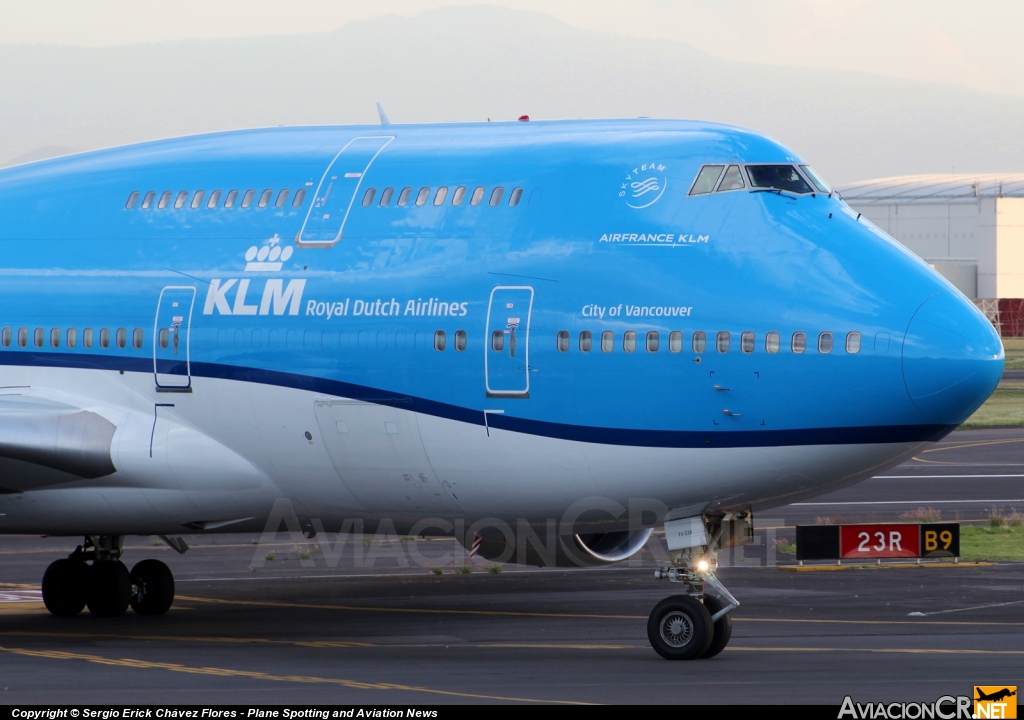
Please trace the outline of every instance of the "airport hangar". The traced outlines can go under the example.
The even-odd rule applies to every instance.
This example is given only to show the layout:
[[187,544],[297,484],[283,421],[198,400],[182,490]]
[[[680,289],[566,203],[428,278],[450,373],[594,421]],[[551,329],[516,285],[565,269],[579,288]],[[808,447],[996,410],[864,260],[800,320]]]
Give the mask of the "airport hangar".
[[978,305],[1004,337],[1024,335],[1024,173],[1006,174],[933,174],[890,177],[853,183],[837,189],[851,207],[923,259]]

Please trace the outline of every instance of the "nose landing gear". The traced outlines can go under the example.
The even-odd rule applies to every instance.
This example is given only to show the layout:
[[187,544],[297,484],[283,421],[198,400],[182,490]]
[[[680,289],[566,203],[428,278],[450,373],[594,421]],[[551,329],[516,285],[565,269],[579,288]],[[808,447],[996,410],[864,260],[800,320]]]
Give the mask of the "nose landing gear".
[[173,602],[175,587],[172,573],[164,562],[152,559],[139,562],[130,573],[120,559],[123,547],[123,536],[89,536],[68,558],[55,561],[47,569],[42,580],[42,592],[44,604],[51,613],[58,616],[76,616],[88,605],[90,613],[97,617],[115,617],[123,615],[130,605],[138,615],[157,615],[165,613]]
[[[682,552],[675,560],[674,566],[655,570],[655,578],[682,584],[685,594],[671,596],[662,601],[652,610],[647,623],[648,638],[652,646],[662,657],[672,660],[687,660],[713,657],[723,651],[731,637],[732,625],[729,613],[740,604],[713,574],[718,563],[705,552],[699,552],[696,547]],[[713,586],[718,596],[705,594],[705,584]]]

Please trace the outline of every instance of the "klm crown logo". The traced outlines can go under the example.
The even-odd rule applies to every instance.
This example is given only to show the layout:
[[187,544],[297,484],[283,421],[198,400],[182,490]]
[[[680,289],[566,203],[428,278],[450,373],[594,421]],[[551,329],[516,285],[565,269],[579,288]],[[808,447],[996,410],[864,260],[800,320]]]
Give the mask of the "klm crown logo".
[[246,263],[245,272],[275,272],[281,270],[284,262],[290,259],[294,251],[294,247],[289,245],[281,246],[281,238],[276,234],[265,242],[262,247],[252,246],[245,253]]

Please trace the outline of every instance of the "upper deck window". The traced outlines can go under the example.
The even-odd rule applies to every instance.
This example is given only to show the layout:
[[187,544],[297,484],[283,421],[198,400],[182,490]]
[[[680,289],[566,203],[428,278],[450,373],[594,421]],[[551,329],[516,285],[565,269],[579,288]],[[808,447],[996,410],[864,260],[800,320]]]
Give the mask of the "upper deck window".
[[275,202],[275,207],[280,208],[284,207],[287,201],[289,194],[289,189],[282,189],[278,194],[277,198]]
[[201,206],[203,199],[205,195],[205,191],[199,190],[194,194],[191,204],[191,209],[197,209]]
[[389,205],[394,193],[394,187],[386,187],[382,192],[379,204],[381,207],[385,207]]
[[406,187],[401,190],[397,204],[399,206],[407,206],[411,193],[411,187]]
[[174,207],[175,209],[179,209],[183,208],[188,198],[189,192],[186,190],[181,190],[178,194],[175,200]]
[[510,195],[508,204],[511,206],[515,206],[519,204],[523,191],[522,187],[515,187]]
[[446,198],[448,190],[448,186],[442,186],[437,189],[434,197],[433,204],[436,206],[442,205]]
[[233,208],[235,204],[239,190],[233,189],[228,192],[225,201],[224,208]]
[[220,189],[212,191],[210,198],[207,205],[208,209],[214,209],[218,206],[222,193]]
[[241,208],[249,208],[251,205],[255,196],[255,190],[250,189],[245,192],[241,204]]
[[697,177],[692,186],[689,195],[709,194],[713,191],[725,167],[724,165],[705,165],[700,170]]
[[831,187],[808,165],[800,165],[799,167],[805,176],[806,176],[819,192],[826,193],[831,193]]
[[371,205],[373,201],[376,192],[375,188],[368,188],[365,192],[362,201],[362,206],[367,207]]
[[300,188],[302,189],[297,190],[293,199],[292,204],[293,207],[299,207],[302,205],[307,192],[305,188]]
[[269,189],[265,189],[261,194],[258,204],[258,208],[266,208],[269,204],[273,192]]
[[771,188],[799,194],[805,194],[813,192],[812,188],[799,174],[792,165],[748,165],[746,169],[752,188]]
[[170,191],[164,191],[161,195],[158,204],[158,209],[165,209],[169,203],[172,195]]
[[132,191],[129,196],[125,206],[125,210],[130,210],[134,208],[140,194],[139,191]]
[[738,165],[730,165],[716,191],[718,192],[744,189],[744,182]]
[[455,206],[461,205],[464,200],[466,192],[466,186],[458,186],[453,195],[452,201],[452,205]]
[[145,196],[141,208],[144,209],[148,209],[151,207],[155,197],[155,191],[148,191]]
[[429,187],[422,187],[419,191],[416,198],[415,203],[417,206],[421,206],[425,204],[429,195]]
[[475,188],[471,197],[471,205],[475,206],[480,204],[485,193],[485,189],[482,185]]
[[497,206],[501,201],[504,192],[504,188],[499,186],[494,188],[491,195],[489,203],[492,206]]

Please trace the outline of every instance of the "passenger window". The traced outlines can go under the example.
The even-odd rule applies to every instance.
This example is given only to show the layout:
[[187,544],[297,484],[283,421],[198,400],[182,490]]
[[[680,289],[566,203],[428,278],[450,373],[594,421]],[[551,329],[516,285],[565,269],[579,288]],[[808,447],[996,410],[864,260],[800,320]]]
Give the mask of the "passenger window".
[[83,331],[83,346],[88,349],[92,349],[93,345],[94,333],[92,328],[85,328]]
[[158,336],[158,342],[160,349],[167,349],[169,342],[169,330],[166,328],[160,328]]
[[129,210],[133,209],[138,199],[140,193],[137,191],[132,191],[129,196],[125,206],[125,210]]
[[819,353],[826,354],[831,353],[833,348],[833,334],[830,332],[823,332],[819,334],[818,343],[818,349]]
[[493,352],[502,352],[504,347],[504,334],[502,330],[497,330],[492,333],[491,343]]
[[569,332],[564,330],[557,332],[556,345],[558,352],[567,352],[569,348]]
[[255,190],[250,189],[245,192],[240,206],[244,209],[250,207],[252,203],[255,196]]
[[444,186],[440,186],[436,192],[433,202],[434,206],[439,206],[443,204],[448,192],[448,187]]
[[692,340],[692,350],[696,353],[703,353],[706,349],[706,333],[703,331],[695,331]]
[[800,354],[804,352],[806,348],[806,334],[803,332],[795,332],[792,337],[791,346],[792,352],[796,354]]
[[765,347],[766,352],[770,354],[779,353],[781,336],[779,332],[775,331],[771,331],[766,334]]
[[28,341],[28,327],[20,327],[18,331],[18,346],[23,348],[27,347]]
[[228,192],[225,201],[224,208],[228,209],[234,207],[237,197],[239,191],[233,189]]
[[454,348],[457,352],[461,352],[465,351],[467,342],[467,333],[463,330],[458,330],[455,334]]
[[790,165],[748,165],[746,169],[752,188],[772,188],[800,194],[805,194],[813,191],[809,184],[799,175],[794,167]]
[[855,354],[859,353],[861,346],[861,334],[858,332],[849,332],[846,337],[846,353]]
[[175,200],[174,209],[179,209],[183,208],[188,198],[189,191],[184,190],[179,192]]
[[273,192],[269,189],[265,189],[261,194],[258,204],[258,208],[266,208],[269,204]]
[[702,167],[698,174],[688,195],[698,195],[712,193],[725,166],[723,165],[707,165]]
[[371,205],[373,201],[375,194],[375,188],[368,188],[365,192],[362,201],[362,206],[367,207]]
[[411,193],[411,187],[404,187],[401,192],[397,204],[399,206],[407,206]]
[[144,337],[144,332],[142,328],[137,328],[133,330],[133,339],[132,344],[135,349],[140,349],[143,347]]
[[171,191],[164,191],[161,195],[158,204],[158,209],[165,209],[170,202],[171,196]]
[[626,331],[623,336],[623,350],[628,353],[633,353],[636,348],[636,333],[633,331]]
[[614,333],[611,331],[603,331],[601,338],[601,350],[605,353],[609,353],[613,351],[614,343]]
[[434,335],[434,349],[440,352],[445,350],[446,346],[446,333],[442,330],[437,330]]
[[219,189],[213,191],[207,204],[207,209],[214,209],[218,207],[222,193]]
[[744,184],[740,170],[738,165],[730,165],[727,170],[717,190],[718,192],[742,189],[744,188]]
[[301,188],[296,191],[295,195],[292,201],[292,207],[300,207],[303,203],[307,192],[305,188]]
[[105,328],[101,328],[99,335],[99,343],[100,347],[105,349],[109,347],[110,341],[110,334],[109,329]]
[[0,333],[0,345],[5,348],[10,348],[12,341],[12,328],[8,326],[5,326]]
[[672,353],[677,353],[681,352],[683,337],[682,332],[678,331],[671,331],[669,341],[669,351]]
[[66,343],[67,347],[71,348],[75,348],[77,344],[77,330],[74,328],[69,328],[66,332]]
[[415,202],[416,206],[421,206],[425,204],[429,195],[429,187],[422,187],[418,192]]
[[503,194],[503,187],[495,187],[491,194],[489,202],[490,206],[497,206],[501,201]]
[[660,337],[658,331],[651,331],[647,333],[646,340],[646,351],[653,353],[658,352],[660,344]]
[[461,205],[464,200],[465,195],[466,191],[466,186],[458,186],[453,194],[452,205],[457,206]]
[[744,331],[741,335],[741,351],[748,354],[753,353],[755,346],[755,334],[750,331]]
[[394,191],[394,187],[388,187],[383,190],[379,203],[380,207],[384,207],[388,206],[393,196]]
[[41,327],[37,327],[34,331],[34,346],[37,348],[42,348],[44,344],[45,334],[45,330]]
[[50,343],[51,347],[55,348],[59,348],[61,343],[61,332],[59,328],[55,327],[50,330]]
[[118,328],[115,335],[117,348],[122,349],[126,348],[127,334],[125,328]]
[[514,188],[510,196],[508,204],[511,206],[515,206],[519,204],[522,194],[523,190],[520,186],[516,188]]
[[485,189],[482,185],[475,188],[471,197],[471,205],[475,206],[480,204],[485,193]]
[[589,353],[592,349],[592,340],[593,340],[591,331],[586,330],[579,333],[579,348],[581,352]]
[[731,339],[729,331],[721,331],[717,333],[716,340],[716,350],[720,353],[728,353],[730,349],[730,345]]
[[191,209],[197,209],[201,206],[202,202],[205,195],[205,191],[199,190],[194,194],[191,204]]
[[275,202],[275,207],[280,208],[284,207],[287,201],[290,191],[287,189],[283,189],[279,191],[277,198]]
[[152,205],[155,198],[155,191],[148,191],[145,196],[141,205],[141,209],[149,209]]

